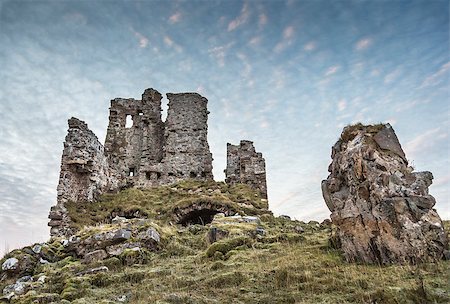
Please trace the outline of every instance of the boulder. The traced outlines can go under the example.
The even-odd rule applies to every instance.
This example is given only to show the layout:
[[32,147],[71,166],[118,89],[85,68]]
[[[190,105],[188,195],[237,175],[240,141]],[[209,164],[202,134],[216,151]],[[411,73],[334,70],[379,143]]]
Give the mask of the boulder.
[[427,192],[433,177],[430,172],[415,172],[409,167],[404,153],[392,127],[388,124],[372,125],[366,126],[359,124],[344,128],[339,140],[332,148],[332,162],[329,167],[330,176],[322,182],[322,191],[325,202],[331,212],[332,223],[336,226],[335,241],[341,248],[347,261],[384,264],[399,263],[414,263],[442,259],[448,242],[440,217],[433,208],[436,199]]
[[100,261],[108,257],[108,255],[105,250],[101,249],[87,253],[84,257],[84,263],[88,264],[91,263],[95,262]]
[[137,239],[144,247],[148,249],[153,250],[157,249],[157,247],[160,241],[160,236],[158,232],[153,228],[149,228],[143,231],[138,234]]
[[17,269],[19,265],[19,260],[13,257],[11,258],[6,259],[2,265],[2,270],[5,271],[13,271]]
[[116,242],[120,242],[125,241],[129,239],[130,239],[132,234],[130,230],[122,229],[118,229],[112,238],[113,241]]

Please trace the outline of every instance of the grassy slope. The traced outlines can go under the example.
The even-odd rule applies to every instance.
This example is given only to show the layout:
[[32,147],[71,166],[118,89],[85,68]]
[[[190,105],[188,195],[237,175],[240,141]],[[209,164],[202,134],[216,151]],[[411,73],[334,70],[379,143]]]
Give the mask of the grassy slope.
[[[253,235],[258,224],[229,222],[225,217],[211,224],[216,227],[230,231],[229,237],[211,245],[207,243],[207,233],[211,225],[184,227],[170,224],[161,217],[155,222],[162,237],[160,252],[129,252],[118,258],[111,258],[93,265],[84,265],[76,258],[68,257],[59,262],[39,267],[34,274],[45,273],[49,278],[42,288],[29,292],[19,303],[28,303],[45,295],[48,302],[50,292],[74,303],[118,303],[117,298],[123,295],[129,295],[129,303],[446,303],[450,302],[449,269],[450,261],[412,266],[371,266],[345,263],[338,252],[328,245],[329,228],[321,227],[316,223],[305,223],[262,215],[261,225],[267,233],[263,236]],[[126,199],[151,215],[158,216],[158,212],[171,207],[165,203],[157,204],[155,209],[150,208],[148,203],[142,203],[143,196],[157,195],[132,190],[107,199],[101,205],[108,210],[116,208],[118,204]],[[100,265],[107,265],[111,271],[76,278],[73,273]],[[97,217],[101,212],[88,208],[90,216]],[[304,229],[303,233],[295,232],[299,225]],[[165,197],[169,190],[159,189]],[[86,215],[84,220],[87,224],[91,219]],[[101,230],[103,226],[99,225],[94,230]],[[68,303],[58,299],[57,303]]]

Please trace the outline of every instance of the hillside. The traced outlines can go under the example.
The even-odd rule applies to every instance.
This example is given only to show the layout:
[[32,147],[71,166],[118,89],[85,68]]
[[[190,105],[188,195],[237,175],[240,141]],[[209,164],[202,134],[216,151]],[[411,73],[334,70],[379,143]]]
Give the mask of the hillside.
[[[450,299],[449,261],[411,265],[376,266],[346,263],[330,240],[333,229],[327,221],[321,224],[314,222],[305,223],[284,217],[274,217],[267,209],[267,201],[261,198],[258,193],[243,185],[228,186],[224,183],[184,181],[172,186],[164,186],[146,190],[128,189],[113,195],[103,195],[99,202],[88,204],[69,204],[67,208],[77,234],[69,239],[55,238],[50,242],[14,250],[1,259],[0,264],[11,266],[0,273],[0,289],[4,291],[2,301],[8,303],[147,303],[448,303]],[[216,211],[221,208],[229,215],[200,212],[213,204]],[[202,206],[197,213],[192,206]],[[446,225],[447,232],[450,227],[447,220]]]

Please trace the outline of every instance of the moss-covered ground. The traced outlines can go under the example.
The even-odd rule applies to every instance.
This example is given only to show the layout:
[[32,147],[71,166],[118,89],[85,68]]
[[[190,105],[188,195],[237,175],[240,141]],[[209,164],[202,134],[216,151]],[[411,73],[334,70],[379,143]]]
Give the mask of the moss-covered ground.
[[[161,214],[173,207],[165,199],[176,203],[183,200],[178,191],[163,188],[158,190],[164,199],[153,192],[131,189],[113,196],[85,210],[91,217],[76,218],[79,226],[93,224],[93,219],[100,214],[107,215],[121,203],[128,208],[134,206],[151,217],[158,218],[157,226],[162,238],[160,250],[156,252],[144,251],[125,251],[122,255],[89,265],[82,264],[79,259],[69,256],[57,262],[39,266],[34,272],[35,279],[44,274],[48,277],[41,287],[34,289],[12,303],[125,303],[209,303],[450,303],[450,261],[414,265],[401,265],[385,266],[352,264],[344,262],[339,251],[329,245],[330,228],[315,222],[305,223],[282,218],[275,218],[269,214],[261,215],[261,223],[242,223],[222,217],[205,226],[195,225],[185,227],[171,223]],[[229,231],[228,236],[211,245],[208,241],[208,233],[211,227]],[[253,194],[241,189],[242,193],[227,199],[238,207],[237,198],[258,203]],[[80,276],[74,275],[85,269],[107,265],[109,272]],[[61,246],[55,241],[51,250],[59,251]],[[152,199],[156,208],[149,207]],[[0,288],[4,287],[8,282],[1,282]],[[103,226],[97,224],[96,229],[101,230]],[[447,230],[450,223],[446,222]]]

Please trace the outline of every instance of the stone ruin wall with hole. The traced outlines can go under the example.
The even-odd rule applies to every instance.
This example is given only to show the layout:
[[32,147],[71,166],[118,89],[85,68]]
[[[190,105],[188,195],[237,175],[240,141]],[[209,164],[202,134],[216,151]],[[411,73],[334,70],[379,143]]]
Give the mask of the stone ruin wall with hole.
[[[57,204],[51,208],[49,215],[50,236],[68,236],[73,234],[65,205],[67,201],[80,202],[94,202],[102,193],[113,192],[130,187],[139,187],[144,188],[170,184],[184,179],[213,180],[212,167],[212,158],[207,139],[208,119],[207,99],[196,93],[167,94],[169,102],[167,120],[163,122],[161,116],[161,105],[162,95],[154,89],[146,89],[141,100],[118,98],[111,100],[109,123],[104,147],[84,122],[75,118],[70,118],[68,133],[65,139],[58,188]],[[267,198],[264,160],[260,153],[256,153],[252,142],[242,141],[240,146],[228,146],[227,183],[245,183],[260,191]],[[127,120],[132,122],[131,126],[127,126]]]
[[255,189],[259,190],[263,198],[267,199],[267,192],[266,175],[265,160],[261,153],[256,152],[256,151],[252,141],[242,140],[239,145],[233,145],[229,143],[227,145],[227,167],[225,171],[226,179],[226,183],[232,185],[238,183],[246,184]]
[[[167,94],[169,104],[167,120],[163,122],[161,118],[161,94],[155,90],[149,89],[144,92],[141,100],[117,98],[111,101],[110,116],[105,145],[105,154],[111,167],[118,172],[120,180],[124,181],[124,187],[136,186],[141,187],[150,187],[168,184],[188,178],[203,180],[212,180],[212,157],[207,140],[207,99],[196,93]],[[133,123],[131,127],[126,126],[127,115],[131,117]]]

